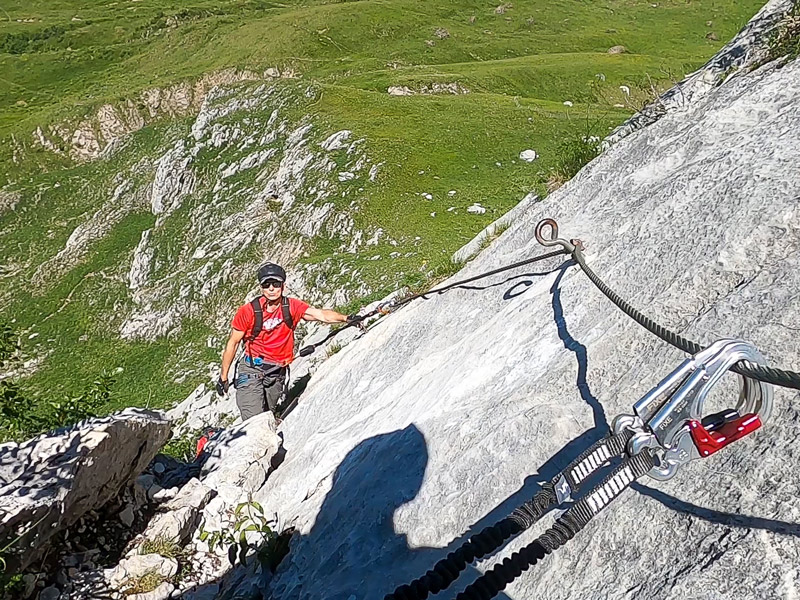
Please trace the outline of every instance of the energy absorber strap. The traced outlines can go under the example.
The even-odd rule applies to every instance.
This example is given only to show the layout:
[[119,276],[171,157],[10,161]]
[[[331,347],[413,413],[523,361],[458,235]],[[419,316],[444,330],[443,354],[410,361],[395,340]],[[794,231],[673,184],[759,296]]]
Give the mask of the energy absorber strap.
[[[399,586],[393,593],[386,596],[384,600],[422,600],[447,588],[470,563],[492,553],[503,545],[505,541],[527,529],[539,520],[548,510],[565,502],[578,492],[586,481],[614,460],[626,456],[626,445],[633,435],[632,431],[627,430],[618,434],[605,437],[594,444],[574,460],[529,500],[517,508],[507,517],[473,536],[459,548],[450,553],[423,576],[406,585]],[[577,509],[582,501],[572,506],[577,510],[573,514],[587,516],[585,509]],[[567,518],[571,528],[580,521],[574,521],[573,517],[567,517],[568,512],[560,518]],[[585,499],[593,497],[594,489]],[[561,527],[557,521],[554,527]],[[557,535],[553,540],[561,539]],[[651,463],[645,473],[651,468]]]

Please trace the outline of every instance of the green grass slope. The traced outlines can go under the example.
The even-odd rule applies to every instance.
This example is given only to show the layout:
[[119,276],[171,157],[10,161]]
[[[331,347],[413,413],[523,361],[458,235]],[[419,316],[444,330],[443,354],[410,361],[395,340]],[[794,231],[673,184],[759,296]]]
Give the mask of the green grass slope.
[[[129,405],[166,406],[208,378],[206,366],[219,358],[221,336],[235,306],[251,287],[250,266],[275,252],[286,254],[313,300],[342,304],[377,297],[403,285],[419,286],[449,269],[449,255],[532,190],[544,191],[548,179],[564,160],[564,141],[607,132],[654,92],[701,65],[760,8],[757,1],[522,0],[509,3],[441,0],[305,2],[124,0],[101,2],[11,0],[0,14],[0,197],[0,317],[22,332],[22,359],[31,361],[22,384],[30,398],[75,394],[102,371],[117,373],[111,408]],[[155,216],[148,200],[159,162],[176,144],[194,145],[193,116],[153,118],[107,157],[80,163],[35,145],[32,131],[93,116],[101,105],[136,98],[144,90],[189,81],[230,66],[260,73],[271,66],[295,77],[268,82],[270,97],[256,107],[242,107],[214,121],[224,131],[264,132],[274,110],[287,128],[277,137],[199,147],[188,169],[195,186],[172,215]],[[325,154],[333,170],[308,175],[292,209],[272,209],[257,235],[276,225],[276,247],[269,249],[258,235],[228,256],[223,253],[198,259],[198,248],[213,248],[213,237],[228,235],[230,227],[249,227],[235,216],[247,210],[286,156],[289,132],[309,125],[308,144],[321,157],[319,142],[338,130],[349,129],[363,156],[381,167],[373,182],[364,167],[352,180],[339,181],[335,173],[353,168],[354,157],[343,150]],[[120,338],[121,328],[141,306],[128,282],[131,263],[145,231],[150,231],[154,262],[147,285],[155,312],[167,312],[171,303],[186,303],[179,325],[160,335]],[[311,236],[297,235],[305,211],[322,210],[323,203],[353,226],[336,228],[328,222]],[[390,85],[418,90],[434,84],[457,84],[470,93],[389,96]],[[224,168],[258,150],[277,152],[257,168],[222,177]],[[67,261],[60,259],[81,223],[104,223]],[[230,98],[251,98],[261,82],[232,85]],[[520,151],[533,148],[541,157],[531,165],[518,159]],[[374,246],[355,243],[356,232],[369,236],[382,231]],[[208,292],[201,288],[218,273],[227,275]],[[488,211],[471,215],[465,209],[477,201]],[[331,193],[322,201],[315,195],[324,181]],[[626,54],[607,53],[615,45],[626,46]]]

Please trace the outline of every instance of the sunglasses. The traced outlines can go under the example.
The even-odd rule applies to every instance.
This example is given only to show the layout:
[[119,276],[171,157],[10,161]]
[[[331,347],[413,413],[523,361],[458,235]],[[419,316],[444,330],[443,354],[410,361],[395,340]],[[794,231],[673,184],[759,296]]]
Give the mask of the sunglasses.
[[260,284],[262,288],[267,289],[271,287],[277,288],[281,288],[283,286],[283,282],[282,282],[278,280],[266,280],[261,282],[261,284]]

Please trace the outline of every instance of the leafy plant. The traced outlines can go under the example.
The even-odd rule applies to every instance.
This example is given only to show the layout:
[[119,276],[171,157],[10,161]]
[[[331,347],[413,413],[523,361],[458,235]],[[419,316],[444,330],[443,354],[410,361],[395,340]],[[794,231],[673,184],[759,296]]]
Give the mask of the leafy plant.
[[161,452],[166,455],[173,457],[184,462],[191,462],[195,459],[196,442],[200,434],[199,430],[191,431],[180,437],[171,439],[163,448]]
[[[233,527],[217,531],[210,532],[201,527],[199,539],[208,543],[211,552],[220,547],[228,546],[228,558],[232,566],[238,560],[245,565],[248,552],[253,550],[261,564],[267,566],[271,564],[271,553],[274,545],[272,542],[277,536],[269,526],[262,507],[259,503],[251,499],[237,505],[234,511],[234,520]],[[250,532],[258,532],[258,543],[249,542],[246,534]]]
[[48,429],[76,423],[87,418],[99,416],[102,407],[108,402],[114,380],[113,376],[103,373],[96,380],[92,382],[82,394],[65,398],[59,401],[46,401],[44,409],[44,421]]
[[[10,378],[0,380],[0,440],[23,439],[46,431],[73,424],[87,418],[99,416],[103,408],[108,402],[114,382],[114,376],[103,373],[79,394],[60,399],[46,399],[37,401],[24,396],[18,383]],[[4,323],[0,325],[0,369],[5,370],[20,363],[18,336],[8,324]]]

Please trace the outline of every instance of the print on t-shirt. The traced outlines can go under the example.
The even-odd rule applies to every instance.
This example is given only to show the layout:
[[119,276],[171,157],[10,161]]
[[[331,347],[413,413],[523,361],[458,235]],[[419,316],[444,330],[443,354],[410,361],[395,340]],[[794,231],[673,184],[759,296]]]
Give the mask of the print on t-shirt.
[[274,317],[264,320],[263,325],[263,330],[268,332],[273,330],[277,327],[284,322],[282,316],[278,317]]

